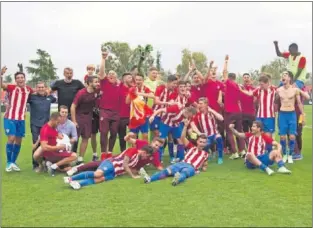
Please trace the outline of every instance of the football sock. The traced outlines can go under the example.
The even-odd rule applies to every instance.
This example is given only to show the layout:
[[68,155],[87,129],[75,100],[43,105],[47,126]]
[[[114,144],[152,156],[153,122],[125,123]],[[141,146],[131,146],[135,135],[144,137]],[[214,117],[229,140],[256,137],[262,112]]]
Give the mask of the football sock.
[[18,157],[21,147],[21,145],[15,144],[14,143],[13,150],[12,162],[15,163]]
[[56,170],[58,167],[58,165],[57,164],[53,164],[52,163],[51,168]]
[[272,150],[272,145],[271,144],[267,144],[266,146],[266,150],[269,154]]
[[87,172],[83,172],[73,176],[71,179],[74,180],[81,180],[83,179],[94,178],[94,171],[85,171]]
[[285,162],[284,164],[283,160],[281,160],[277,162],[277,164],[279,168],[285,166]]
[[280,143],[282,147],[283,156],[284,155],[286,155],[286,140],[285,139],[281,139],[280,142]]
[[262,162],[261,165],[259,167],[262,171],[266,171],[264,170],[268,167],[266,166],[265,166]]
[[168,148],[170,159],[174,159],[174,143],[172,142],[168,142]]
[[177,149],[177,157],[181,162],[184,158],[184,145],[182,144],[178,144]]
[[168,169],[165,169],[161,171],[154,174],[149,178],[151,178],[151,182],[163,179],[167,177],[168,175],[169,177],[169,174],[167,170]]
[[294,139],[290,139],[289,142],[289,155],[293,155],[294,154],[295,146],[295,140]]
[[217,138],[216,139],[217,144],[218,158],[223,158],[223,149],[224,151],[223,139],[221,137],[219,137]]
[[95,184],[95,182],[93,178],[88,178],[90,179],[85,179],[79,182],[79,183],[81,186],[81,187],[89,185]]
[[163,158],[164,148],[162,145],[159,149],[159,156],[160,162],[161,162]]
[[11,144],[7,143],[6,146],[6,152],[7,158],[7,162],[10,163],[12,162],[12,159],[13,155],[12,157],[13,152],[13,148],[14,144]]

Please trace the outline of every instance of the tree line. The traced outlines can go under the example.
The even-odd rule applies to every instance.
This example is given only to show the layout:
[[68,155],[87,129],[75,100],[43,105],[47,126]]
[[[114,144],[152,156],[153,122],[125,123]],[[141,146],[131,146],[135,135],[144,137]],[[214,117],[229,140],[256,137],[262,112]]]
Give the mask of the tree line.
[[[107,48],[109,52],[108,59],[106,65],[106,69],[113,70],[120,76],[124,73],[130,71],[136,65],[141,74],[146,75],[150,67],[155,66],[158,70],[163,80],[165,81],[168,75],[173,73],[172,72],[163,68],[161,58],[162,56],[160,51],[157,51],[155,55],[152,54],[153,50],[153,46],[151,44],[143,45],[139,45],[133,49],[127,42],[107,42],[101,45]],[[27,82],[28,85],[34,87],[38,81],[44,81],[48,83],[58,79],[56,71],[57,69],[54,64],[50,55],[47,51],[38,48],[36,52],[37,56],[37,59],[29,60],[30,65],[25,67],[26,72],[32,77]],[[202,52],[193,52],[188,49],[183,49],[181,54],[181,63],[177,65],[175,74],[184,75],[188,72],[190,63],[193,63],[202,74],[206,74],[208,69],[208,57]],[[274,85],[279,83],[281,73],[287,69],[287,60],[280,58],[275,58],[270,62],[261,66],[260,69],[251,69],[247,71],[256,82],[261,72],[265,72],[271,74]],[[312,81],[312,74],[310,71],[307,75],[306,85],[310,85]],[[7,75],[4,79],[5,82],[10,83],[13,81],[12,75]],[[22,63],[18,63],[17,66],[19,71],[24,72],[24,68]],[[238,82],[241,83],[242,78],[240,74],[238,76]],[[97,65],[96,70],[97,72],[99,69],[99,65]]]

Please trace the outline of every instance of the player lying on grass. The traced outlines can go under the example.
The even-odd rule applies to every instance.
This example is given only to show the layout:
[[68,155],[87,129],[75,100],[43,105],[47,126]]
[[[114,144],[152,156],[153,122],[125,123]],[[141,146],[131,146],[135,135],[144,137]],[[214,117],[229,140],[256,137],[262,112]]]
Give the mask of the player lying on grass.
[[[159,159],[159,153],[158,151],[161,145],[165,142],[161,139],[157,137],[155,137],[150,144],[150,145],[154,150],[153,154],[152,155],[147,157],[147,159],[143,159],[139,162],[137,164],[132,171],[134,173],[138,173],[139,169],[150,163],[154,165],[156,169],[161,170],[163,169]],[[73,167],[68,171],[67,170],[67,175],[70,176],[74,175],[75,173],[79,173],[85,171],[96,171],[101,162],[102,161],[92,161],[94,162],[89,162],[85,164]],[[149,144],[148,143],[147,141],[143,140],[136,139],[137,135],[133,133],[129,132],[125,137],[125,141],[131,144],[133,148],[135,148],[139,149],[144,146]],[[108,158],[102,156],[101,160],[104,160]],[[65,181],[67,181],[67,178],[65,178]],[[119,156],[118,154],[114,157]]]
[[[277,162],[278,168],[277,172],[280,173],[291,174],[291,171],[286,168],[284,163],[282,159],[281,150],[282,148],[280,144],[272,139],[271,137],[262,132],[262,123],[259,121],[254,121],[251,128],[251,132],[247,133],[241,133],[234,129],[234,124],[230,124],[229,127],[232,131],[236,137],[240,137],[248,140],[248,151],[245,157],[245,164],[248,169],[253,169],[258,167],[269,175],[273,175],[274,171],[268,167]],[[272,150],[270,153],[266,153],[266,144],[270,144],[276,148],[276,150]]]
[[163,179],[167,177],[174,176],[172,183],[173,186],[175,186],[189,178],[193,176],[198,172],[201,167],[204,172],[207,168],[207,164],[206,160],[208,159],[208,153],[203,149],[207,144],[207,135],[199,135],[197,139],[197,147],[190,143],[186,136],[187,129],[190,121],[186,119],[184,121],[184,126],[181,138],[185,146],[185,147],[189,149],[185,156],[184,160],[175,164],[170,165],[165,169],[159,172],[154,174],[150,177],[145,171],[145,170],[141,168],[140,173],[143,178],[145,183],[149,183]]
[[69,184],[73,189],[77,190],[84,186],[101,183],[102,182],[112,180],[117,176],[123,175],[126,171],[132,178],[136,179],[141,177],[131,172],[141,160],[147,159],[148,156],[151,156],[154,150],[151,146],[145,146],[140,149],[133,148],[129,148],[119,155],[110,159],[103,160],[98,167],[96,171],[89,171],[83,172],[72,177],[64,177],[64,182]]

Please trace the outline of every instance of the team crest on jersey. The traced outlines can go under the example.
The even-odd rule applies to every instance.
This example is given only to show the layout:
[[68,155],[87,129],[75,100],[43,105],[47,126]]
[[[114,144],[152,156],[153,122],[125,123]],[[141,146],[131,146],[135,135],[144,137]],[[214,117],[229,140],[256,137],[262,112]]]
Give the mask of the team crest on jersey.
[[105,119],[102,117],[101,116],[100,121],[103,121]]
[[217,89],[220,89],[220,86],[217,86]]
[[46,100],[50,101],[50,98],[46,98]]
[[107,167],[103,167],[103,170],[106,171],[107,169]]
[[9,133],[10,131],[10,129],[6,129],[6,133]]

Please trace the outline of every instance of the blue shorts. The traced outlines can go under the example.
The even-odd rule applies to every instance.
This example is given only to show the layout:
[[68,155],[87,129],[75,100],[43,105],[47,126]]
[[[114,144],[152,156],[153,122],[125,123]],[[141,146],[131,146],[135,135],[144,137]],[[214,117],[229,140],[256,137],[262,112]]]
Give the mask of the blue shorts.
[[18,137],[20,138],[25,137],[25,120],[13,120],[5,118],[4,119],[4,126],[5,134],[8,136],[13,136]]
[[103,175],[105,179],[105,181],[113,180],[115,176],[115,172],[114,167],[111,161],[109,160],[103,160],[100,164],[97,169],[101,170],[102,172],[103,170]]
[[130,129],[130,132],[137,134],[139,134],[139,132],[143,133],[145,133],[143,134],[148,133],[149,129],[149,120],[147,117],[145,123],[136,128],[132,129]]
[[286,112],[280,111],[278,115],[278,121],[279,135],[284,136],[289,134],[290,135],[297,135],[297,119],[296,112],[294,111],[290,112]]
[[263,126],[263,130],[265,133],[269,133],[273,134],[275,131],[275,118],[273,117],[271,118],[256,118],[256,121],[258,121],[262,122]]
[[180,125],[176,127],[171,127],[167,125],[162,122],[160,122],[160,129],[159,127],[160,134],[160,138],[164,139],[168,137],[169,133],[171,133],[173,138],[175,139],[179,139],[181,137],[182,131],[183,130],[182,125]]
[[160,116],[156,116],[153,121],[154,122],[150,123],[150,130],[152,131],[159,130],[161,119],[161,117]]
[[212,134],[214,135],[208,136],[207,146],[203,149],[208,152],[212,144],[216,142],[216,134]]
[[[274,161],[270,160],[269,153],[264,154],[259,156],[257,156],[257,159],[261,161],[265,166],[269,166],[273,165]],[[249,161],[247,160],[245,160],[245,164],[248,169],[253,169],[258,167],[256,166]]]
[[[305,85],[304,86],[304,82],[300,80],[296,80],[295,83],[297,87],[301,90],[303,89]],[[280,82],[279,86],[280,88],[283,84],[284,83]]]
[[189,177],[193,176],[195,175],[195,171],[196,171],[194,167],[191,165],[187,163],[183,162],[180,162],[176,163],[167,167],[168,170],[170,170],[172,176],[176,174],[174,173],[180,172],[180,173],[182,172],[186,174],[188,178]]

